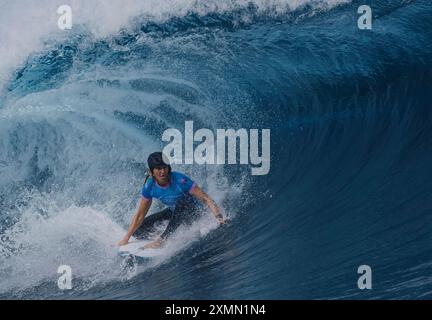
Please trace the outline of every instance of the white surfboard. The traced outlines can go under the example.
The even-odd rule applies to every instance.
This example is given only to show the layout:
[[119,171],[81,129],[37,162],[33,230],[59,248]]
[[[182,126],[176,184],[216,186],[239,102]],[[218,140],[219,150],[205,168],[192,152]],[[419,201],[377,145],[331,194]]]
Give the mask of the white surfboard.
[[148,248],[144,248],[145,245],[152,242],[154,240],[134,240],[132,241],[131,241],[127,244],[119,247],[119,255],[122,256],[129,256],[131,255],[136,257],[147,258],[152,258],[157,256],[161,254],[161,249],[159,248],[154,249]]

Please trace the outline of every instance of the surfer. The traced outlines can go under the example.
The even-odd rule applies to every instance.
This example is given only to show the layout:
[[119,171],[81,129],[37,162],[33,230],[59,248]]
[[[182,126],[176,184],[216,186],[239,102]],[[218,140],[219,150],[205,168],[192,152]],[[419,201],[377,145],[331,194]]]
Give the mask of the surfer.
[[[155,240],[144,247],[147,248],[159,248],[168,237],[181,225],[185,223],[190,224],[198,215],[200,211],[200,204],[195,200],[198,199],[208,206],[213,214],[220,224],[224,224],[225,220],[214,200],[201,190],[198,185],[185,175],[179,172],[172,171],[168,161],[164,159],[162,152],[153,152],[148,158],[149,175],[146,179],[141,195],[140,203],[137,211],[133,218],[129,228],[125,236],[118,244],[120,246],[127,244],[131,236],[142,238],[153,228],[156,222],[166,220],[170,220],[164,232]],[[152,203],[153,198],[159,199],[167,208],[146,218],[145,217]]]

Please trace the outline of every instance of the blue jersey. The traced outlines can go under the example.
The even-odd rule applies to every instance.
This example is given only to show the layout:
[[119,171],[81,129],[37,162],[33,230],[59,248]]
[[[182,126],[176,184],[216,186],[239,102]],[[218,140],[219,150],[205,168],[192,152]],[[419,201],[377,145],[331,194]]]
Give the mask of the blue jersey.
[[163,204],[167,205],[170,209],[174,210],[177,202],[179,200],[190,193],[196,185],[190,178],[183,174],[178,172],[171,172],[171,178],[169,185],[162,187],[151,177],[147,180],[144,186],[142,192],[142,197],[146,199],[150,199],[155,198],[160,200]]

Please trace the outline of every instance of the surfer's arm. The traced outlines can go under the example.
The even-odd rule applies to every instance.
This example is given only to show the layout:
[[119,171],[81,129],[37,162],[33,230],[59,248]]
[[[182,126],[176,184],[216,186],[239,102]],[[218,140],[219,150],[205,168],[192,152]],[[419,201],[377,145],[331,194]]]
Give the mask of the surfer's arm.
[[226,222],[225,221],[222,214],[221,215],[221,211],[213,199],[199,188],[196,184],[195,186],[190,192],[192,195],[200,200],[208,206],[215,217],[218,221],[218,222],[222,224]]
[[129,228],[126,234],[123,239],[119,242],[119,246],[126,244],[129,240],[130,238],[133,234],[143,222],[146,215],[151,205],[152,201],[152,199],[147,199],[143,197],[141,197],[140,203],[137,211],[133,218]]

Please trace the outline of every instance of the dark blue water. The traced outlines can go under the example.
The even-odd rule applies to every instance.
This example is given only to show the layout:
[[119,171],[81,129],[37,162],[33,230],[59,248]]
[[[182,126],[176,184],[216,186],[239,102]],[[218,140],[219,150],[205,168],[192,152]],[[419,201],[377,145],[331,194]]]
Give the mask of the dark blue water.
[[[192,13],[157,23],[139,16],[129,28],[104,39],[95,39],[83,28],[74,29],[67,41],[55,42],[47,50],[32,55],[14,72],[2,94],[0,112],[0,175],[0,276],[0,298],[171,299],[427,299],[432,298],[432,4],[425,0],[413,1],[354,1],[323,10],[312,4],[274,15],[271,8],[263,12],[257,4],[223,13],[198,14]],[[245,166],[179,166],[208,191],[232,218],[227,226],[215,228],[210,219],[200,222],[198,227],[212,226],[197,239],[183,239],[188,245],[173,244],[167,256],[153,265],[139,265],[137,274],[125,278],[111,245],[120,239],[134,213],[148,153],[165,145],[159,140],[164,130],[171,127],[182,129],[186,120],[193,120],[196,128],[271,128],[271,169],[267,176],[252,176]],[[75,272],[74,289],[64,292],[56,288],[56,271],[59,264],[69,264]],[[366,2],[373,8],[373,30],[361,31],[357,28],[357,7]],[[359,290],[357,268],[365,264],[372,268],[373,290]]]

